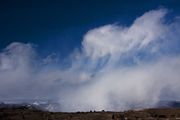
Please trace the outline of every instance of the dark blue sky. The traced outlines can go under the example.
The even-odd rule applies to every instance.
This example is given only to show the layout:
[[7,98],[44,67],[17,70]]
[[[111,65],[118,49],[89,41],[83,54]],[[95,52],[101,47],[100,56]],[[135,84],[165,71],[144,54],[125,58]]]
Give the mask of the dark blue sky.
[[89,30],[93,28],[107,24],[116,23],[127,25],[131,24],[135,18],[141,15],[145,12],[150,10],[158,8],[162,6],[169,9],[173,11],[171,15],[180,13],[180,0],[56,0],[58,1],[52,0],[1,0],[0,3],[0,49],[4,48],[12,42],[15,42],[33,43],[37,45],[37,51],[44,55],[54,52],[64,56],[68,55],[73,49],[80,46],[82,39],[83,35]]

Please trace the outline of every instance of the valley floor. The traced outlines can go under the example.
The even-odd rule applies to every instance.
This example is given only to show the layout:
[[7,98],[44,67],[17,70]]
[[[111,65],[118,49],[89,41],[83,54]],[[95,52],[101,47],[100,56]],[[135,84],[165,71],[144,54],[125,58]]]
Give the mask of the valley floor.
[[108,112],[104,111],[100,112],[81,112],[71,113],[55,112],[51,112],[36,110],[24,108],[1,108],[0,111],[0,120],[177,120],[179,119],[180,120],[180,109],[172,109],[168,108],[160,109],[149,109],[136,111],[130,110],[132,111],[118,112]]

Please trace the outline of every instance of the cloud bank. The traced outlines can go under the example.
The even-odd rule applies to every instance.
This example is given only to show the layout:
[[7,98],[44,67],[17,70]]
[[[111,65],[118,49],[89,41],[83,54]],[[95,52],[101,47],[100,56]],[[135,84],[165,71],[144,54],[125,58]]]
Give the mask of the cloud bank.
[[166,9],[158,9],[146,12],[145,14],[138,18],[129,26],[123,26],[119,24],[111,24],[96,28],[89,31],[84,35],[81,48],[73,52],[66,60],[71,62],[66,65],[57,59],[54,54],[50,55],[45,58],[41,58],[36,51],[33,44],[28,44],[15,42],[6,47],[0,54],[0,99],[3,101],[12,100],[10,101],[25,100],[51,100],[59,103],[60,105],[59,111],[78,111],[101,110],[125,110],[135,108],[154,107],[158,101],[165,100],[180,100],[180,96],[178,92],[180,89],[180,79],[179,75],[180,71],[180,28],[180,21],[178,16],[168,21],[166,17],[168,10]]

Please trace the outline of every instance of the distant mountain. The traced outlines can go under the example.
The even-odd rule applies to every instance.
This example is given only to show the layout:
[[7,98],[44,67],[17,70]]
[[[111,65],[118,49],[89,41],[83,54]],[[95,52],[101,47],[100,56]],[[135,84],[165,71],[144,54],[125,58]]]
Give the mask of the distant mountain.
[[157,108],[180,108],[180,101],[159,101],[156,105]]
[[[0,102],[0,110],[1,108],[10,109],[27,109],[34,110],[49,111],[56,112],[60,111],[61,106],[60,105],[60,104],[53,102],[37,101],[32,101],[34,102],[22,103],[19,102],[17,103],[7,102],[9,103]],[[180,101],[160,101],[152,108],[180,108]]]
[[31,103],[7,103],[1,102],[0,105],[0,109],[4,109],[2,108],[9,109],[28,109],[35,110],[50,111],[54,111],[54,112],[59,110],[60,106],[58,103],[54,103],[42,102],[36,102],[38,101]]

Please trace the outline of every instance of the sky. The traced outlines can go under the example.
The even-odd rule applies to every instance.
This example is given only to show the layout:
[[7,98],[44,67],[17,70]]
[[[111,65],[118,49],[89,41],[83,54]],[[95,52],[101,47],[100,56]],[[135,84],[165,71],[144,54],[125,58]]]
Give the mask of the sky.
[[179,7],[180,3],[178,0],[163,0],[155,1],[149,0],[145,1],[141,0],[126,0],[128,1],[115,0],[107,1],[103,0],[85,1],[81,0],[41,1],[13,1],[0,1],[0,83],[0,101],[5,102],[9,101],[13,102],[44,101],[51,101],[59,104],[59,108],[47,108],[52,111],[69,111],[110,110],[117,111],[138,108],[142,108],[155,107],[159,101],[180,101],[180,80],[179,76],[180,70],[180,9]]
[[9,44],[15,41],[19,42],[36,44],[39,52],[44,56],[49,54],[53,52],[57,53],[59,56],[63,57],[68,55],[78,46],[79,48],[84,34],[90,29],[108,24],[115,23],[120,23],[124,25],[130,25],[133,21],[137,17],[141,15],[145,12],[149,10],[158,8],[163,6],[173,11],[173,14],[179,14],[180,9],[179,6],[180,2],[177,0],[160,0],[156,1],[150,0],[146,1],[142,0],[105,0],[85,0],[75,0],[77,1],[69,0],[31,0],[27,1],[21,0],[16,1],[12,0],[2,0],[0,3],[0,25],[1,29],[0,34],[0,48],[3,49]]

